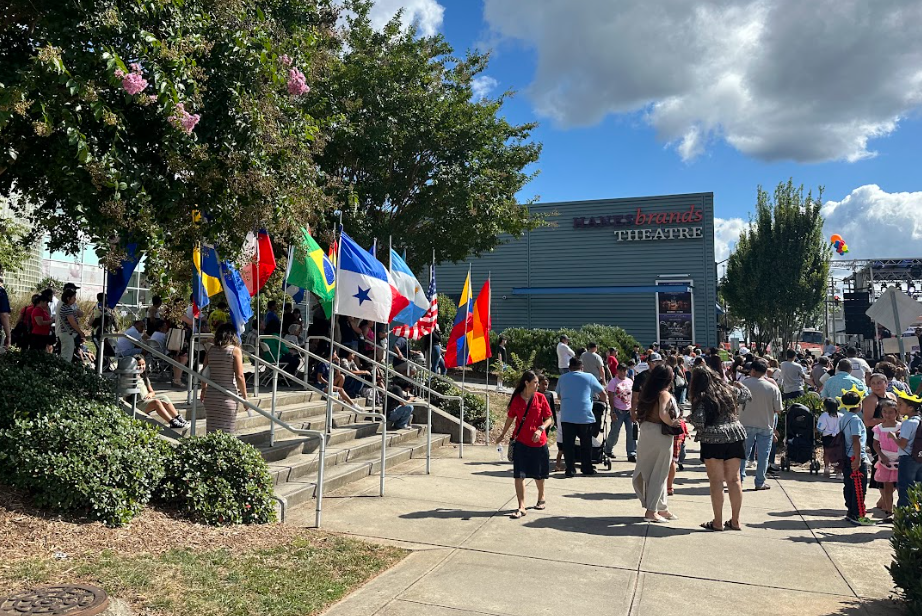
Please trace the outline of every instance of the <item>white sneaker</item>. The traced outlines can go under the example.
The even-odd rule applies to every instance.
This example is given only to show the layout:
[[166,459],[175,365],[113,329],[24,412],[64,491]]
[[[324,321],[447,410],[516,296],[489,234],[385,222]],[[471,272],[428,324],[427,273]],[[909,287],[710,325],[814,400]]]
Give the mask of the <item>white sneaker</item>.
[[756,462],[754,461],[747,461],[746,466],[747,469],[752,469],[756,467]]

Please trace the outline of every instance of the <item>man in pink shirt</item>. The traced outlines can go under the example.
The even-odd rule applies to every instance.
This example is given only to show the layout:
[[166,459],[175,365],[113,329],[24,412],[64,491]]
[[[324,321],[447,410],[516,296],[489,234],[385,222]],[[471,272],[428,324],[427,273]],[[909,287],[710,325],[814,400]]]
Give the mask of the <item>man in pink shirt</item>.
[[627,435],[626,450],[629,462],[635,462],[637,445],[634,435],[630,412],[633,381],[627,375],[627,366],[622,363],[616,367],[612,377],[607,386],[608,396],[612,411],[612,425],[604,447],[606,454],[614,459],[613,450],[619,439],[622,425]]

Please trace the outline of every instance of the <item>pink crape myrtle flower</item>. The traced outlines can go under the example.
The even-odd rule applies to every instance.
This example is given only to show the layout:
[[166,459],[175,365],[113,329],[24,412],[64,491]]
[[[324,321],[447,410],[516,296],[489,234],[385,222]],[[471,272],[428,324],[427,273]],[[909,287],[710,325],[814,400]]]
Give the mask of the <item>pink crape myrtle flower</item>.
[[130,64],[131,73],[126,74],[123,70],[117,69],[114,73],[116,77],[122,79],[122,88],[130,95],[135,95],[141,92],[147,87],[148,83],[143,77],[141,71],[141,66],[137,63]]
[[299,96],[308,93],[310,90],[306,83],[306,79],[303,73],[298,68],[293,68],[289,70],[288,91],[292,96]]
[[287,67],[291,65],[292,61],[288,55],[284,54],[278,58],[281,64]]
[[191,133],[201,118],[199,114],[191,114],[186,111],[183,103],[178,103],[175,108],[174,115],[169,117],[169,122],[178,128],[182,130],[187,134],[191,134]]

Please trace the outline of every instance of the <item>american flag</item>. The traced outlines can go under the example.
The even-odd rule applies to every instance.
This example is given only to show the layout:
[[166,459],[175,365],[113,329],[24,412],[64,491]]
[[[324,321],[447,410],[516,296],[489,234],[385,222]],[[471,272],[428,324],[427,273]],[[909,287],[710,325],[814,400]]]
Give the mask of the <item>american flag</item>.
[[430,300],[430,304],[429,308],[419,320],[412,326],[400,326],[394,327],[391,331],[393,335],[405,337],[412,340],[417,340],[432,332],[437,322],[438,312],[438,306],[434,268],[430,265],[430,282],[427,292],[427,296]]

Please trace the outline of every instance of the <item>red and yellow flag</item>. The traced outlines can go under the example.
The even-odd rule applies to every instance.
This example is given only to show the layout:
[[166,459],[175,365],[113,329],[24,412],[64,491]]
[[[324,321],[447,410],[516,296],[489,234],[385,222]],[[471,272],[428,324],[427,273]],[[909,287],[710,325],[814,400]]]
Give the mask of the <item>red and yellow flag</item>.
[[468,363],[474,363],[482,361],[492,356],[489,336],[491,328],[491,298],[490,283],[489,278],[484,284],[473,306],[472,325],[468,333],[469,358]]

